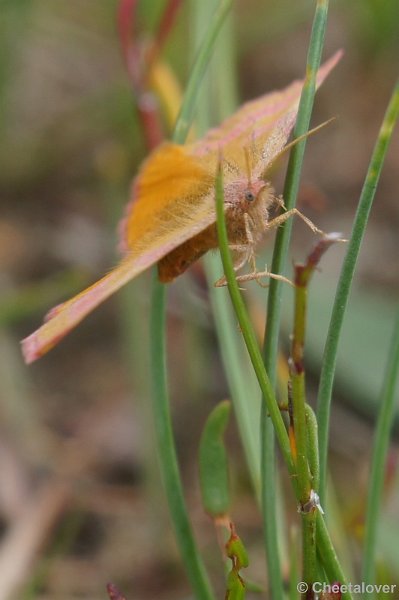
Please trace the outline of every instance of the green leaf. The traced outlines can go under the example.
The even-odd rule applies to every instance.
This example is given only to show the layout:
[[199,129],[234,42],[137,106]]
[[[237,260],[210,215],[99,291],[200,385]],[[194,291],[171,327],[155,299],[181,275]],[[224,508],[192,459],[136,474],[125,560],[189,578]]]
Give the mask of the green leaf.
[[235,558],[235,566],[237,570],[248,567],[249,563],[248,555],[245,547],[242,541],[238,535],[234,534],[233,533],[226,545],[227,556],[232,559]]
[[229,482],[228,469],[228,461],[223,439],[224,432],[227,426],[231,409],[231,405],[229,401],[223,401],[214,408],[207,420],[201,438],[199,454],[200,482],[203,506],[206,512],[213,518],[224,515],[228,512],[230,504]]
[[234,569],[229,574],[227,580],[227,585],[226,600],[243,600],[245,597],[245,585],[242,580],[238,573]]

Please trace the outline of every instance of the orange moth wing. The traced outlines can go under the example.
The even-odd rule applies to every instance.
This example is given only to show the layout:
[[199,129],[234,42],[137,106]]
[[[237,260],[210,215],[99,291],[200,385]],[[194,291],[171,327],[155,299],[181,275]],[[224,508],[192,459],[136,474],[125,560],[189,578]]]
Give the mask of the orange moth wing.
[[[22,341],[22,349],[26,363],[32,362],[46,353],[96,307],[130,280],[159,261],[173,250],[215,222],[214,187],[216,169],[220,151],[223,155],[226,184],[234,183],[235,179],[245,177],[246,169],[244,148],[249,148],[252,162],[252,175],[259,178],[286,144],[295,121],[303,82],[297,81],[281,91],[269,93],[255,100],[246,103],[232,116],[227,119],[218,127],[211,130],[199,141],[182,146],[166,142],[152,153],[142,166],[133,184],[132,199],[128,204],[126,216],[121,225],[121,242],[125,255],[117,267],[97,282],[76,296],[50,311],[41,327]],[[338,61],[342,53],[338,52],[319,69],[317,76],[317,86],[321,83]],[[226,195],[226,204],[231,200]]]
[[[246,103],[231,116],[224,120],[220,126],[212,129],[199,141],[181,146],[168,143],[163,144],[148,158],[134,184],[132,200],[127,205],[126,216],[121,223],[121,249],[123,253],[147,247],[154,235],[160,242],[159,233],[163,233],[163,240],[173,238],[176,247],[202,230],[215,221],[214,178],[221,150],[225,167],[224,180],[227,184],[237,178],[237,172],[246,174],[246,168],[244,148],[249,146],[253,163],[252,174],[255,178],[263,173],[286,144],[295,122],[303,81],[298,79],[283,90],[269,93]],[[321,84],[343,55],[339,50],[322,65],[317,74],[317,87]],[[144,227],[146,231],[145,242],[142,236]]]
[[214,178],[194,160],[186,155],[184,146],[166,143],[160,146],[144,163],[140,172],[133,183],[133,196],[135,200],[132,211],[135,216],[126,223],[126,235],[129,248],[119,265],[97,282],[76,296],[54,308],[46,315],[44,324],[36,331],[22,341],[22,350],[26,363],[32,362],[46,353],[53,347],[90,312],[129,281],[157,262],[176,247],[203,229],[212,222],[214,189]]
[[188,154],[186,147],[164,142],[144,163],[141,171],[133,184],[133,200],[128,206],[127,217],[122,223],[123,245],[122,249],[135,255],[156,251],[160,248],[169,250],[165,254],[203,229],[212,222],[211,216],[214,209],[213,195],[215,182],[214,174],[208,170],[201,160],[196,159]]

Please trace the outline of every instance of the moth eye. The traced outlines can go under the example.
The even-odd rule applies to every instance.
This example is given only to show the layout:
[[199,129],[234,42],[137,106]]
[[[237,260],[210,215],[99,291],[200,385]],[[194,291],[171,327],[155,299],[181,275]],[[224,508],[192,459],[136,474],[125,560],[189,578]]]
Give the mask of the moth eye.
[[255,200],[255,196],[253,192],[249,190],[248,189],[245,193],[245,199],[249,202],[253,202]]

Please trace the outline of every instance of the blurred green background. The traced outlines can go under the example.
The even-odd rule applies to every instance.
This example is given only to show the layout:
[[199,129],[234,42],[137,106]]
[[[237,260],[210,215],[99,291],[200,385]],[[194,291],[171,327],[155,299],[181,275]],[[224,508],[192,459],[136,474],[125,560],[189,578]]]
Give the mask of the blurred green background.
[[[19,341],[40,324],[45,311],[109,271],[117,259],[116,226],[129,195],[130,183],[146,152],[118,42],[115,1],[1,0],[0,5],[0,439],[0,599],[104,599],[106,581],[116,581],[129,599],[187,597],[189,592],[170,531],[151,443],[151,420],[148,409],[147,333],[148,279],[146,275],[101,307],[45,358],[27,369],[20,356]],[[397,0],[331,1],[325,57],[342,47],[346,56],[318,93],[313,124],[337,115],[336,121],[308,142],[299,202],[301,210],[326,231],[338,230],[348,236],[374,141],[397,73],[399,50],[399,5]],[[333,467],[339,498],[347,516],[346,526],[355,540],[359,532],[373,422],[399,289],[398,249],[399,205],[398,201],[399,139],[396,134],[388,156],[364,244],[340,352],[331,440]],[[211,407],[227,395],[207,294],[199,266],[169,287],[169,363],[176,434],[190,510],[210,567],[222,590],[222,570],[212,528],[199,506],[196,458],[201,427]],[[240,0],[234,6],[238,96],[241,101],[283,86],[303,75],[314,3],[307,0]],[[317,388],[317,376],[335,286],[345,247],[331,249],[311,287],[307,362],[310,396]],[[252,578],[264,579],[259,522],[236,432],[232,426],[229,441],[234,462],[232,480],[236,496],[234,516],[240,522],[252,560]],[[183,87],[190,67],[193,1],[184,2],[164,53]],[[387,532],[381,543],[384,569],[398,569],[388,561],[398,520],[397,450],[393,448],[391,482],[382,524]],[[152,34],[165,2],[141,0],[139,27],[142,36]],[[312,236],[301,223],[296,222],[291,257],[303,260],[312,244]],[[246,293],[261,332],[263,293],[253,284]],[[283,347],[289,344],[292,293],[287,290]],[[284,164],[273,180],[279,194],[283,188]],[[271,240],[265,243],[263,262],[271,255]]]

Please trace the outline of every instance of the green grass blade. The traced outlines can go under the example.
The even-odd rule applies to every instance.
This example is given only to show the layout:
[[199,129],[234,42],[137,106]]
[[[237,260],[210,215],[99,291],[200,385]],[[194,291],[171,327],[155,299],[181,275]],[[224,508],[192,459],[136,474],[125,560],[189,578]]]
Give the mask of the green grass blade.
[[299,532],[296,526],[292,525],[290,532],[290,550],[289,554],[290,558],[289,583],[289,600],[298,600],[299,596],[298,590],[299,574],[300,548],[299,539]]
[[[220,169],[216,181],[217,227],[221,257],[231,299],[242,334],[269,413],[284,460],[290,476],[291,481],[297,500],[299,501],[299,491],[295,467],[292,458],[288,436],[274,393],[273,389],[264,366],[262,357],[255,334],[238,287],[228,245],[227,231],[224,212],[224,193],[222,172]],[[323,561],[323,565],[330,581],[338,581],[345,584],[345,578],[330,538],[325,522],[321,513],[317,510],[317,523],[316,534],[318,551]],[[351,600],[352,594],[348,591],[342,594],[343,600]]]
[[249,359],[236,326],[236,321],[227,296],[227,290],[215,289],[213,284],[221,275],[222,270],[219,257],[213,256],[208,256],[205,263],[207,276],[210,287],[209,291],[221,353],[235,414],[236,420],[243,446],[253,486],[258,500],[260,499],[260,451],[259,436],[256,436],[259,422],[260,402],[259,387],[253,373]]
[[165,286],[159,283],[156,272],[154,272],[151,305],[151,329],[150,334],[153,413],[157,446],[162,476],[167,497],[170,515],[173,523],[177,540],[188,577],[192,586],[195,596],[199,600],[212,600],[213,596],[200,554],[195,543],[186,507],[175,448],[167,385],[165,326]]
[[[222,267],[219,255],[208,253],[204,260],[215,327],[217,332],[225,374],[230,392],[237,424],[249,471],[257,499],[260,500],[260,441],[257,429],[259,421],[260,403],[259,387],[253,372],[242,338],[237,330],[236,323],[227,291],[215,288],[214,283],[222,275]],[[195,121],[202,134],[212,125],[211,116],[218,122],[233,113],[237,106],[236,79],[236,66],[234,58],[234,40],[233,15],[229,15],[218,39],[218,46],[212,61],[209,85],[206,96],[201,94],[200,118]],[[202,20],[198,28],[205,30],[209,21],[210,6],[205,12],[205,2],[198,5],[196,1],[197,21]],[[208,4],[213,5],[213,0],[208,0]]]
[[[328,9],[328,0],[318,0],[314,18],[307,59],[306,76],[298,110],[298,114],[294,131],[294,139],[303,135],[308,131],[313,106],[316,87],[316,74],[320,64],[326,28]],[[282,285],[280,281],[272,279],[270,283],[267,310],[268,315],[264,349],[265,364],[271,381],[275,385],[281,307]],[[283,195],[285,204],[288,210],[294,207],[296,203],[305,148],[306,139],[293,146],[290,154]],[[271,270],[274,274],[282,273],[285,267],[292,228],[292,218],[277,230]]]
[[188,82],[179,114],[177,119],[173,137],[173,141],[177,143],[184,143],[193,118],[195,103],[199,86],[204,75],[212,54],[217,37],[222,26],[232,5],[233,0],[221,0],[210,24],[204,42],[200,48],[193,66],[190,78]]
[[[323,515],[317,510],[316,525],[317,547],[318,553],[321,558],[323,567],[330,583],[337,582],[346,584],[346,579],[339,562],[329,534]],[[347,591],[342,593],[342,600],[350,600],[352,597],[351,592]]]
[[330,410],[332,392],[339,340],[358,256],[368,220],[385,157],[399,113],[399,81],[395,87],[382,123],[374,149],[359,201],[350,239],[339,279],[330,322],[324,353],[318,393],[317,412],[319,427],[320,478],[320,495],[322,503],[325,496]]
[[[199,600],[212,600],[213,594],[202,561],[193,536],[187,512],[177,460],[170,413],[170,406],[167,381],[165,328],[166,293],[165,288],[158,280],[154,269],[151,306],[151,363],[153,407],[156,441],[163,479],[168,501],[170,514],[174,527],[183,562],[195,595]],[[216,40],[218,33],[231,6],[233,0],[222,0],[210,24],[203,42],[198,52],[174,131],[173,142],[184,143],[191,123],[196,97]]]
[[[284,596],[281,584],[276,583],[279,578],[276,573],[280,573],[278,553],[276,546],[277,534],[276,528],[275,489],[275,445],[273,427],[267,416],[265,403],[262,403],[261,426],[261,441],[262,481],[261,486],[263,519],[265,536],[265,544],[273,598],[280,599]],[[307,59],[306,78],[300,101],[294,136],[298,137],[308,131],[316,87],[316,74],[320,64],[328,13],[328,1],[319,0],[316,6]],[[276,379],[276,370],[281,312],[282,283],[272,279],[270,283],[267,308],[267,324],[263,351],[264,363],[272,385],[275,389]],[[293,208],[296,203],[306,140],[295,145],[291,150],[283,196],[287,209]],[[273,273],[282,273],[285,267],[292,228],[292,220],[288,220],[277,232],[271,268]]]
[[[260,444],[258,432],[260,405],[259,387],[253,372],[242,338],[236,328],[236,322],[226,290],[216,289],[213,284],[223,274],[219,255],[208,253],[204,261],[214,322],[219,342],[222,360],[238,428],[253,486],[258,500],[260,499]],[[199,135],[204,134],[214,123],[214,119],[218,122],[235,111],[237,105],[236,82],[236,66],[234,58],[234,39],[233,16],[231,13],[223,26],[204,86],[199,95],[196,128]],[[213,8],[214,0],[203,0],[200,4],[196,0],[192,0],[191,19],[193,35],[198,42],[203,31],[206,31]]]
[[396,396],[399,380],[399,313],[393,334],[380,403],[380,408],[375,435],[368,492],[366,517],[363,568],[362,580],[367,584],[375,584],[375,553],[379,511],[383,488],[386,469],[385,468],[393,420]]
[[[228,245],[228,239],[224,211],[224,200],[223,175],[220,167],[216,182],[216,193],[217,227],[221,256],[230,296],[243,337],[266,404],[269,415],[274,427],[281,450],[290,475],[295,476],[295,470],[292,458],[288,436],[274,393],[273,389],[265,369],[258,343],[236,280],[233,264]],[[297,481],[293,479],[294,486]]]

